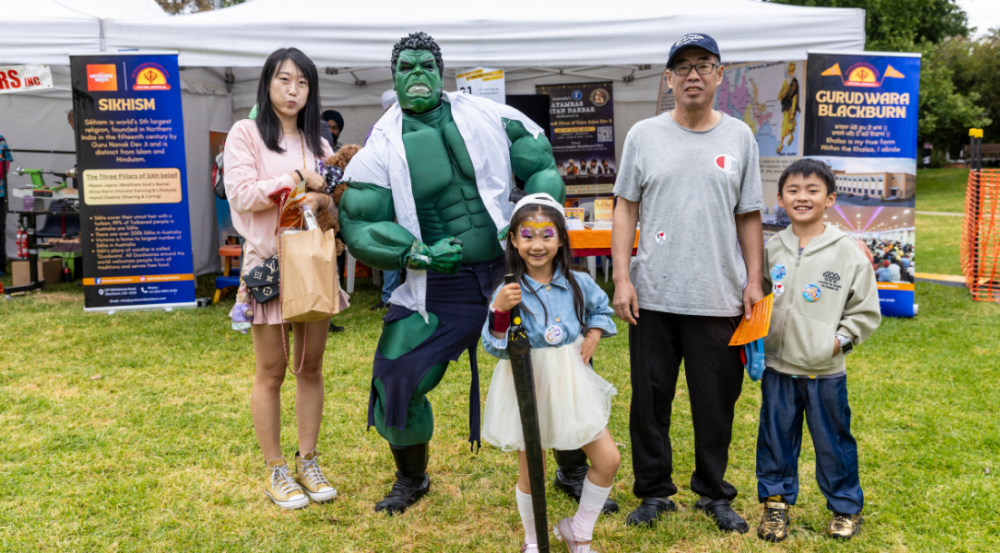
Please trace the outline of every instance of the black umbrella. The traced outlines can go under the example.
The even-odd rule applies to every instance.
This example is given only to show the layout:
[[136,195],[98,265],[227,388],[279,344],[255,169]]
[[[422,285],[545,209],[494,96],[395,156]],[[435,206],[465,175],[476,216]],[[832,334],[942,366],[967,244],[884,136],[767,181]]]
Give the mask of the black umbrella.
[[[529,479],[538,545],[538,550],[542,553],[547,553],[549,548],[545,486],[544,454],[542,449],[530,346],[526,328],[522,325],[518,307],[511,309],[511,322],[508,332],[508,341],[507,350],[510,360],[523,434],[529,475]],[[505,284],[514,283],[514,276],[510,274],[505,276]]]

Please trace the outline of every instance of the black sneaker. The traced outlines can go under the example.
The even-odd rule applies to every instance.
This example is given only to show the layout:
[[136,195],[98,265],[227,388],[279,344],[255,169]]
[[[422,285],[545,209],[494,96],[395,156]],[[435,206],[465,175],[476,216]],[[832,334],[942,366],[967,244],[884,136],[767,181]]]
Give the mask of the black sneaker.
[[639,526],[646,527],[650,527],[654,525],[662,513],[671,512],[676,510],[676,505],[670,498],[643,498],[639,507],[629,514],[626,520],[626,525],[635,527]]
[[336,325],[332,322],[331,321],[329,328],[329,333],[337,333],[345,331],[345,327],[343,326]]
[[749,531],[749,527],[745,520],[731,508],[729,501],[725,499],[711,500],[703,500],[698,501],[695,505],[696,509],[703,511],[709,516],[714,519],[718,528],[723,531],[730,532],[737,532],[741,534],[745,533]]
[[377,304],[373,305],[370,309],[370,311],[376,311],[386,309],[388,308],[390,304],[386,302],[380,300]]

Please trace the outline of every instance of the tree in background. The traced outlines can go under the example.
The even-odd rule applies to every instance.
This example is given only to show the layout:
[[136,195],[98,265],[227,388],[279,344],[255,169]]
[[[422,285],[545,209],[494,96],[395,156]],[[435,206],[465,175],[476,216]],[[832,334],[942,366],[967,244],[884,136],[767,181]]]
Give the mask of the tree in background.
[[[960,56],[972,56],[972,44],[978,43],[965,38],[970,31],[966,14],[954,0],[768,0],[776,3],[815,7],[848,8],[863,8],[866,15],[866,51],[917,52],[922,53],[918,132],[918,145],[927,142],[934,144],[937,152],[946,151],[956,154],[967,141],[969,127],[988,127],[992,122],[980,99],[987,99],[982,90],[969,84],[983,82],[986,88],[985,76],[975,79],[961,75],[951,61]],[[993,85],[1000,84],[1000,65],[993,63]],[[995,86],[991,91],[995,98],[1000,90]],[[994,99],[993,107],[995,112],[999,108]],[[992,50],[996,57],[996,41]],[[979,66],[975,63],[967,62],[969,66]]]
[[984,143],[1000,143],[1000,28],[994,28],[985,36],[977,40],[971,40],[964,36],[957,36],[947,39],[941,43],[934,53],[937,62],[951,70],[953,74],[952,79],[957,91],[978,95],[978,103],[985,108],[985,114],[992,122],[984,124]]

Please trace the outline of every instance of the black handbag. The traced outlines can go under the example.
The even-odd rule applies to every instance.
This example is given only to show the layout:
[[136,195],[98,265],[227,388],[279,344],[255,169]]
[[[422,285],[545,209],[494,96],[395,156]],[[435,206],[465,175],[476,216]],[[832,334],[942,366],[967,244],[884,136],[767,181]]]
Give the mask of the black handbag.
[[249,290],[258,304],[264,304],[278,297],[280,292],[280,266],[277,253],[261,264],[248,270],[243,276],[243,280]]
[[213,176],[215,177],[213,185],[213,191],[217,198],[224,200],[227,200],[225,184],[223,158],[223,154],[220,153],[216,158],[215,165],[213,169]]

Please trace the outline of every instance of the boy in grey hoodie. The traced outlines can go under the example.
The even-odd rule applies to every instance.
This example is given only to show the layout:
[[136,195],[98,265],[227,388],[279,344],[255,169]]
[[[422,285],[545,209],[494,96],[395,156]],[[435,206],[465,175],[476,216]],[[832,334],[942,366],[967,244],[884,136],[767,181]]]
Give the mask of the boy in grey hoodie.
[[875,272],[855,239],[823,221],[825,210],[835,205],[835,177],[825,163],[805,158],[787,167],[779,178],[778,206],[784,208],[792,224],[769,241],[765,248],[765,292],[769,283],[775,297],[769,333],[764,342],[766,368],[762,381],[762,401],[757,449],[758,496],[765,508],[757,536],[773,543],[787,538],[788,511],[798,495],[798,462],[801,446],[803,414],[807,421],[816,453],[817,482],[834,516],[826,532],[833,538],[851,538],[862,525],[863,493],[859,483],[857,445],[850,431],[851,414],[847,396],[845,358],[852,348],[867,339],[881,323]]

